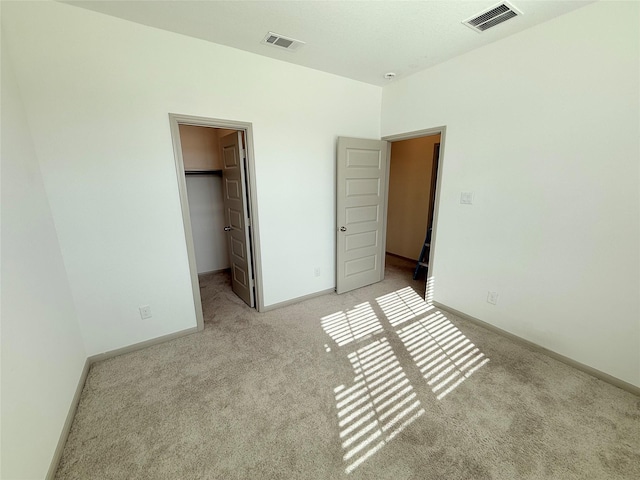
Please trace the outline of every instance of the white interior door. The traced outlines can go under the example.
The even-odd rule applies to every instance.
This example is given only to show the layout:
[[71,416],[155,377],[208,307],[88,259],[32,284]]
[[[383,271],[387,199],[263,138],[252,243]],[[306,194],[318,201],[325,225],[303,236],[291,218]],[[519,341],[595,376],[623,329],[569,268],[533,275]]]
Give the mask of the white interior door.
[[388,146],[386,141],[340,137],[338,141],[337,156],[337,266],[336,290],[339,294],[380,281],[384,278],[384,264],[387,175],[387,150]]
[[224,208],[226,224],[225,230],[227,237],[233,291],[251,307],[255,307],[255,300],[250,241],[250,220],[247,203],[244,161],[245,156],[242,139],[242,132],[238,131],[221,138],[220,142],[223,162],[223,180]]

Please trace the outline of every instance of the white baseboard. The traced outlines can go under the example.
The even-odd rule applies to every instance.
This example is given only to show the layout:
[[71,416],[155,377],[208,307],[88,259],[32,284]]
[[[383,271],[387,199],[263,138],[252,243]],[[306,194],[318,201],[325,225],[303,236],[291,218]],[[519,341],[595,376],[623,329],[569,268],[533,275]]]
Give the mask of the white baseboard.
[[464,313],[437,302],[432,302],[434,306],[438,307],[473,323],[481,326],[491,331],[532,348],[548,356],[608,383],[640,397],[640,387],[624,381],[606,373],[584,364],[525,339],[517,335],[511,333]]
[[89,360],[91,364],[98,361],[101,361],[121,355],[159,344],[178,338],[195,333],[202,330],[204,328],[192,327],[191,328],[172,333],[124,347],[106,352],[90,356]]
[[313,298],[335,292],[335,288],[328,289],[292,299],[287,301],[281,302],[263,307],[259,312],[265,312],[277,309],[298,303]]
[[62,430],[48,471],[46,476],[46,480],[53,480],[57,471],[62,455],[73,421],[87,377],[90,368],[93,363],[136,351],[154,345],[166,342],[181,337],[195,333],[204,329],[197,327],[187,329],[117,349],[88,357],[85,362],[81,375]]
[[62,455],[75,415],[85,383],[87,378],[91,363],[87,357],[82,371],[68,412],[49,468],[46,476],[46,480],[53,480],[56,474]]

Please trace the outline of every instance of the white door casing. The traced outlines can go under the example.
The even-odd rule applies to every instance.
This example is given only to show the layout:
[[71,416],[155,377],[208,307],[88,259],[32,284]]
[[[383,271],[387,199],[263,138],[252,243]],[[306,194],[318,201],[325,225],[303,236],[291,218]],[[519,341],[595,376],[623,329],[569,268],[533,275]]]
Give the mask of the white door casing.
[[238,131],[221,138],[220,142],[223,164],[223,197],[228,246],[231,274],[232,288],[235,294],[251,307],[255,307],[254,284],[252,268],[250,236],[250,223],[246,192],[246,182],[244,164],[244,152],[242,138],[242,132]]
[[388,145],[387,141],[339,137],[337,148],[337,213],[336,290],[338,294],[381,281],[384,277],[386,198],[388,171],[387,159],[388,155]]

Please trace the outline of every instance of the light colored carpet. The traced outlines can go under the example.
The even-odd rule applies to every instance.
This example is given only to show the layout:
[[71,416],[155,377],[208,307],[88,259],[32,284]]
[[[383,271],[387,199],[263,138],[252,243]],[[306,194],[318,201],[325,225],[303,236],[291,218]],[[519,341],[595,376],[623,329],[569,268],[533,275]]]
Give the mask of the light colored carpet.
[[247,308],[231,291],[225,274],[207,275],[201,285],[206,324],[203,332],[92,365],[57,475],[60,479],[640,479],[640,398],[422,302],[424,283],[411,280],[412,265],[390,257],[385,281],[344,295],[327,295],[263,314]]

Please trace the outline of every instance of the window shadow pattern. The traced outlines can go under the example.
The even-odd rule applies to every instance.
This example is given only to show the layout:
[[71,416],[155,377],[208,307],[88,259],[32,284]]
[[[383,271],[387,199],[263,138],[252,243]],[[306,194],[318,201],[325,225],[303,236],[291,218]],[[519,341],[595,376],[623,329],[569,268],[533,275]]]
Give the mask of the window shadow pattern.
[[347,464],[346,473],[350,473],[386,444],[416,419],[424,413],[416,394],[386,337],[383,337],[368,344],[348,355],[355,375],[352,385],[348,387],[341,385],[334,390],[337,409],[341,444],[344,452],[343,459]]
[[[490,360],[433,304],[434,277],[427,279],[426,293],[424,299],[409,286],[402,288],[374,299],[385,318],[380,320],[370,302],[362,303],[347,311],[341,311],[321,318],[321,326],[339,347],[343,347],[353,369],[354,379],[349,385],[341,385],[334,389],[338,418],[339,433],[346,473],[352,472],[425,412],[418,397],[403,368],[417,368],[438,401],[441,400]],[[390,336],[397,336],[409,354],[411,361],[403,366],[389,340]],[[325,345],[326,352],[332,351],[329,346]]]
[[338,312],[321,318],[321,325],[324,330],[336,343],[339,347],[359,341],[377,333],[383,332],[383,327],[369,302],[354,306],[352,310]]
[[407,321],[433,310],[434,306],[429,304],[422,298],[410,287],[406,287],[375,299],[393,328]]
[[442,399],[476,371],[490,360],[454,325],[440,311],[436,311],[423,318],[419,319],[402,328],[397,333],[407,349],[416,365],[420,370],[438,400]]

